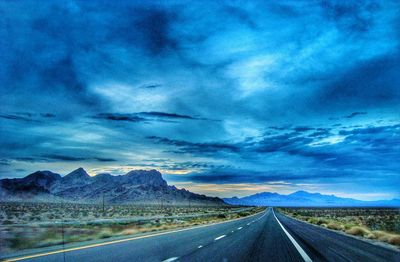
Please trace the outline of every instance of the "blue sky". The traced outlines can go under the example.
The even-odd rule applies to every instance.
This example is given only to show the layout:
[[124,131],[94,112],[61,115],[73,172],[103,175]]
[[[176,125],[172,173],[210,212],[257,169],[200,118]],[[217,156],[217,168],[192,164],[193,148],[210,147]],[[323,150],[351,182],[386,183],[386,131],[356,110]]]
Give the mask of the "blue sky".
[[299,189],[365,199],[387,199],[400,196],[400,48],[400,4],[396,1],[275,1],[227,2],[172,1],[167,4],[161,2],[89,1],[2,1],[0,5],[0,83],[0,177],[21,177],[37,170],[50,170],[64,174],[82,165],[91,175],[103,172],[121,174],[133,169],[159,169],[169,183],[197,192],[220,196],[241,196],[263,191],[289,193]]

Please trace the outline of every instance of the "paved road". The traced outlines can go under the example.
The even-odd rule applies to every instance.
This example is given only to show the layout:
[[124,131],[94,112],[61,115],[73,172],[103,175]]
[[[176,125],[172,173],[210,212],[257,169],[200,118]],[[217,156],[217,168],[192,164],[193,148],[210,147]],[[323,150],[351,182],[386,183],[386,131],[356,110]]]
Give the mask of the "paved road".
[[247,218],[214,225],[175,232],[88,248],[75,250],[63,253],[59,253],[23,260],[24,261],[46,262],[53,261],[64,261],[64,254],[66,262],[113,261],[226,261],[362,261],[400,261],[400,252],[378,246],[304,223],[287,217],[276,212],[269,208],[263,213]]

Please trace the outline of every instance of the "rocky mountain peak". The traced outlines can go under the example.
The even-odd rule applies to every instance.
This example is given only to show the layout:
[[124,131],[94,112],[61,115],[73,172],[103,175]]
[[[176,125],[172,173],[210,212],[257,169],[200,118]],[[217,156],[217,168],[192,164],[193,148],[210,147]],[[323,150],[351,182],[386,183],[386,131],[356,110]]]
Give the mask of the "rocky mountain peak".
[[53,184],[60,179],[62,178],[59,174],[51,172],[52,171],[37,171],[22,179],[23,183],[37,186],[41,186],[45,188],[48,188]]
[[37,171],[25,177],[24,180],[27,182],[36,180],[41,179],[57,180],[61,178],[61,177],[59,174],[51,172],[52,171],[48,171],[44,170],[46,171]]
[[137,184],[151,185],[156,186],[167,186],[167,182],[163,179],[161,173],[156,170],[134,170],[129,172],[124,176],[131,182],[133,182]]
[[63,182],[81,183],[85,183],[89,181],[91,177],[89,175],[84,169],[80,167],[80,168],[77,169],[68,174],[62,178]]

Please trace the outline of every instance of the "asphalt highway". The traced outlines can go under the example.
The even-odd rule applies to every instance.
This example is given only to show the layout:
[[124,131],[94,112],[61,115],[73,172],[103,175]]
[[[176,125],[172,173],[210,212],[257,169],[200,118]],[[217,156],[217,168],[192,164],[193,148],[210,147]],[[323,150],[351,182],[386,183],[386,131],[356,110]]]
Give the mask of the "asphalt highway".
[[39,262],[62,261],[72,262],[107,261],[217,261],[225,262],[234,261],[368,261],[400,261],[400,252],[360,240],[292,219],[281,214],[269,207],[265,212],[247,218],[211,225],[146,236],[114,241],[69,249],[64,252],[56,251],[11,259],[7,261],[26,261]]

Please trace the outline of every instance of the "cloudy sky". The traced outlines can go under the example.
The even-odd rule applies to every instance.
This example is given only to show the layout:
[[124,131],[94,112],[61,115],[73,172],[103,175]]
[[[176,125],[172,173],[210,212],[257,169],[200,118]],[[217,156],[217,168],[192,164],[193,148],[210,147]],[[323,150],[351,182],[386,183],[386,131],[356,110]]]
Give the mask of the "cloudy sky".
[[400,50],[400,3],[395,1],[302,1],[219,2],[171,1],[167,4],[111,1],[0,1],[0,178],[24,176],[36,170],[50,170],[65,174],[82,165],[91,175],[103,172],[122,174],[133,169],[159,169],[169,183],[201,193],[220,196],[241,196],[263,191],[289,193],[300,189],[365,199],[388,199],[400,196]]

